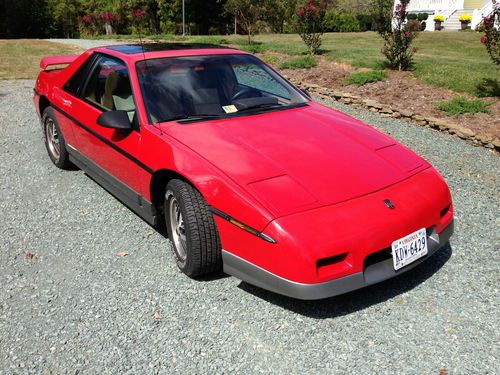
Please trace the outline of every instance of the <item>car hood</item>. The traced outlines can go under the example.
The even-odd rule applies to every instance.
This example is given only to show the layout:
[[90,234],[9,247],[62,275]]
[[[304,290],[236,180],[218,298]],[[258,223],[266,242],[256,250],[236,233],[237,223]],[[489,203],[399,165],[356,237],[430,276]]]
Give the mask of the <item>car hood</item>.
[[377,191],[406,179],[429,166],[424,160],[391,138],[361,122],[341,113],[312,102],[305,107],[236,118],[186,124],[171,123],[162,125],[165,132],[196,152],[257,198],[277,217],[309,209],[338,203]]

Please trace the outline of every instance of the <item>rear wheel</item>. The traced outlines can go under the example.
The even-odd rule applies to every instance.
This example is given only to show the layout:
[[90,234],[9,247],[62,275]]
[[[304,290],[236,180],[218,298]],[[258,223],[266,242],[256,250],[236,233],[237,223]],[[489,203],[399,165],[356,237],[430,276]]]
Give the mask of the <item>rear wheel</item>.
[[222,265],[221,252],[221,247],[218,232],[213,218],[204,199],[196,189],[184,181],[174,179],[169,182],[167,186],[164,205],[165,218],[168,236],[172,244],[178,267],[187,275],[191,277],[202,276],[220,270]]
[[69,157],[64,139],[59,127],[54,111],[51,107],[47,107],[43,113],[42,120],[44,136],[45,145],[49,156],[54,165],[63,170],[72,169],[73,165],[69,160]]

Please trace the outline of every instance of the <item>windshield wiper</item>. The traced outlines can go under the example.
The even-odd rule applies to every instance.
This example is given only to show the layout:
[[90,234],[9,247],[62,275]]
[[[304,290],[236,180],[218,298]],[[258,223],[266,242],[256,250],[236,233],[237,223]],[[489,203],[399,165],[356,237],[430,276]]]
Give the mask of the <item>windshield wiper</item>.
[[271,103],[265,103],[263,104],[258,104],[247,106],[246,106],[243,108],[238,109],[238,113],[239,113],[251,110],[266,109],[273,109],[283,107],[285,106],[281,104]]
[[169,118],[160,122],[178,121],[176,122],[182,123],[199,121],[206,120],[219,119],[224,117],[222,115],[214,114],[197,114],[195,115],[181,115]]

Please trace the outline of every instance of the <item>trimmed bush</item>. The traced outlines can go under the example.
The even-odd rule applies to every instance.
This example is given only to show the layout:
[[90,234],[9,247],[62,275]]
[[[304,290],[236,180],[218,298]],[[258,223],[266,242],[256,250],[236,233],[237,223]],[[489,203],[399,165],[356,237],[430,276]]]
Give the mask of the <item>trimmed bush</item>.
[[369,71],[365,72],[358,72],[350,74],[348,78],[343,81],[344,84],[349,85],[355,85],[360,86],[364,85],[368,83],[376,82],[385,80],[387,78],[387,74],[383,71]]
[[486,113],[491,114],[491,109],[487,108],[495,102],[491,102],[483,101],[479,99],[475,99],[469,100],[464,97],[456,97],[450,101],[441,101],[436,103],[436,108],[447,113],[450,116],[460,115],[465,114]]
[[407,15],[407,19],[410,20],[418,20],[418,15],[414,13],[410,13]]
[[305,56],[301,56],[284,62],[278,67],[281,69],[309,69],[316,66],[317,64],[316,59],[312,56],[309,55]]
[[424,12],[425,13],[419,13],[418,16],[418,20],[422,22],[427,21],[429,17],[429,14]]

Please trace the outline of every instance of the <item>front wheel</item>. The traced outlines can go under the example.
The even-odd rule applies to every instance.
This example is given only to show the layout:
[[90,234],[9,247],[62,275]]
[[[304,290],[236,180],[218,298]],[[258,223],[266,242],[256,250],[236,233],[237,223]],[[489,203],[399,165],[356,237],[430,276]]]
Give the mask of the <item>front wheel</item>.
[[172,244],[177,265],[183,273],[191,277],[202,276],[220,270],[222,264],[220,240],[215,222],[206,202],[199,192],[191,185],[175,178],[168,183],[165,196],[164,210],[168,236]]

